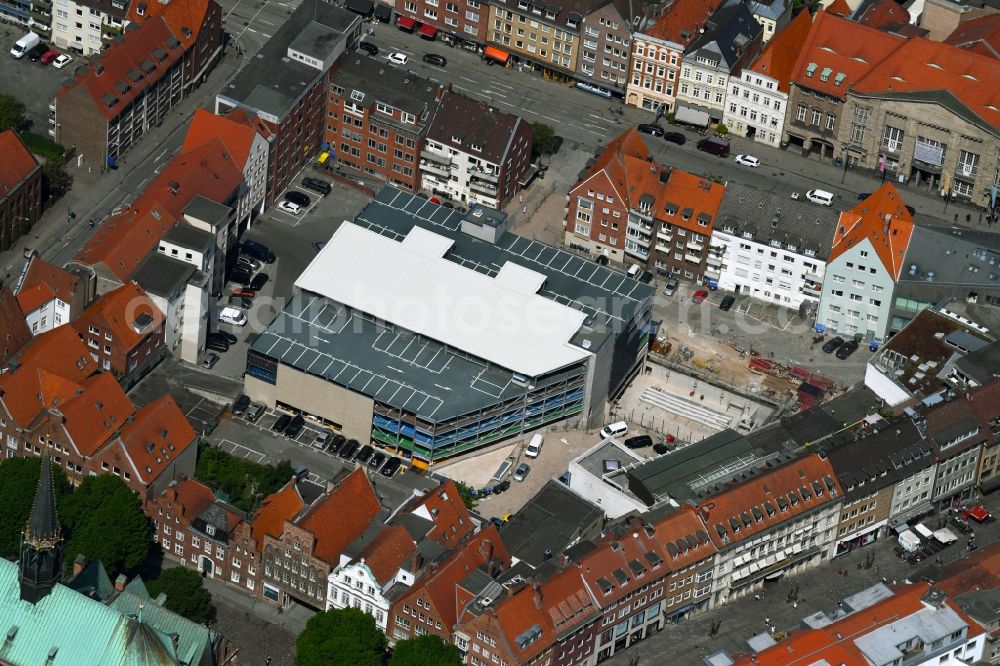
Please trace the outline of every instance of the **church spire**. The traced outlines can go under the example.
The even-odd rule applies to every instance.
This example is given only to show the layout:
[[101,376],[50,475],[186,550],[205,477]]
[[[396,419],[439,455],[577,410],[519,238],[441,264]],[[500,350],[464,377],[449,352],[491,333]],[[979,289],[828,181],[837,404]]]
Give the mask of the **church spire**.
[[50,457],[46,449],[42,462],[38,482],[31,512],[22,535],[20,566],[21,599],[35,603],[48,593],[60,579],[62,570],[61,530],[57,519],[55,497]]

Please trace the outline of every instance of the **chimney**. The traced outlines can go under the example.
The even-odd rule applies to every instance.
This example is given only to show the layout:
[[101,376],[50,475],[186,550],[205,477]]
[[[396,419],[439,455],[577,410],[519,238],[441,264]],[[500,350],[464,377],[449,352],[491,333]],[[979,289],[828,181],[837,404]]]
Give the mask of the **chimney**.
[[659,177],[659,181],[661,184],[665,184],[668,182],[671,172],[670,168],[664,168],[660,173]]
[[99,77],[103,74],[104,70],[105,69],[103,64],[101,63],[97,63],[94,68],[95,74],[95,76]]
[[883,236],[888,237],[891,226],[892,216],[888,212],[884,217]]
[[80,553],[76,557],[73,562],[72,574],[74,577],[80,574],[85,567],[87,562],[85,554]]
[[532,582],[533,594],[533,601],[536,608],[540,610],[542,607],[542,596],[540,586],[534,581]]
[[114,584],[114,589],[117,591],[123,591],[127,581],[125,574],[119,574],[117,578],[115,579]]

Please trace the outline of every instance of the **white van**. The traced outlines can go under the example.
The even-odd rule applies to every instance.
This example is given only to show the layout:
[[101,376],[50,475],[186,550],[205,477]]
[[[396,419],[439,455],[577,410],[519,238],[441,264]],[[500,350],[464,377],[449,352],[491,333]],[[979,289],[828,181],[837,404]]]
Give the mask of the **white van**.
[[238,326],[245,326],[247,322],[246,315],[238,309],[231,307],[224,307],[219,313],[218,317],[221,322],[227,323]]
[[40,36],[33,32],[29,32],[29,33],[21,37],[10,50],[11,55],[18,60],[40,43]]
[[810,201],[822,205],[831,206],[834,195],[831,193],[823,190],[816,189],[807,191],[805,196]]
[[541,451],[543,443],[543,435],[540,433],[535,433],[525,449],[525,457],[537,458]]
[[627,425],[624,421],[620,421],[605,426],[600,433],[602,438],[617,437],[622,436],[628,433],[628,429]]
[[633,264],[629,266],[627,272],[628,276],[636,279],[642,269],[638,264]]

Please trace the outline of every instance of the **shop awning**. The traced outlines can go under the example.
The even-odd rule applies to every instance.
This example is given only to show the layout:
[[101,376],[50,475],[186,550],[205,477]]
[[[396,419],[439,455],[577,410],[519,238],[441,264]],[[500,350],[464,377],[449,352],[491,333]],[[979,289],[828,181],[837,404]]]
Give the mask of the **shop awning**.
[[430,39],[434,39],[438,31],[437,28],[427,24],[425,24],[420,27],[418,33],[423,37]]
[[399,16],[397,20],[397,26],[404,29],[411,30],[415,29],[416,21],[409,17],[403,16]]
[[935,530],[933,534],[936,540],[943,544],[947,544],[952,543],[958,540],[957,536],[947,528]]
[[510,54],[494,47],[490,46],[486,46],[484,50],[484,57],[494,60],[502,64],[506,64],[510,58]]

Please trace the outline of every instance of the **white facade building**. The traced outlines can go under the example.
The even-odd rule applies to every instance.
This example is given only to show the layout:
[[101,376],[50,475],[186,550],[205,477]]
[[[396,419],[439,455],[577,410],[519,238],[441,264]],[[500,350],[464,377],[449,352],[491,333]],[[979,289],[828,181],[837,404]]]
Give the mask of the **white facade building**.
[[400,568],[390,580],[384,585],[378,581],[369,567],[362,559],[334,569],[329,576],[326,609],[355,607],[373,617],[378,628],[384,633],[387,628],[389,609],[392,602],[383,595],[391,586],[397,582],[410,587],[414,581],[413,573]]
[[570,490],[590,502],[600,507],[611,520],[634,511],[640,513],[649,509],[639,498],[629,492],[627,480],[622,470],[627,466],[644,461],[641,457],[609,438],[600,442],[579,456],[570,461],[568,468]]
[[776,147],[780,145],[788,95],[786,90],[782,90],[777,80],[752,70],[745,70],[739,79],[734,78],[726,99],[723,123],[735,135],[751,138],[757,142]]
[[775,303],[790,308],[797,308],[805,301],[815,304],[819,299],[837,216],[833,211],[807,202],[791,200],[779,195],[732,182],[726,189],[713,230],[706,277],[717,280],[720,289]]
[[80,54],[86,56],[101,52],[103,45],[101,38],[121,33],[124,29],[124,20],[127,4],[124,0],[112,0],[112,8],[121,15],[104,12],[100,9],[70,0],[54,0],[52,8],[51,40],[55,46],[75,51]]

